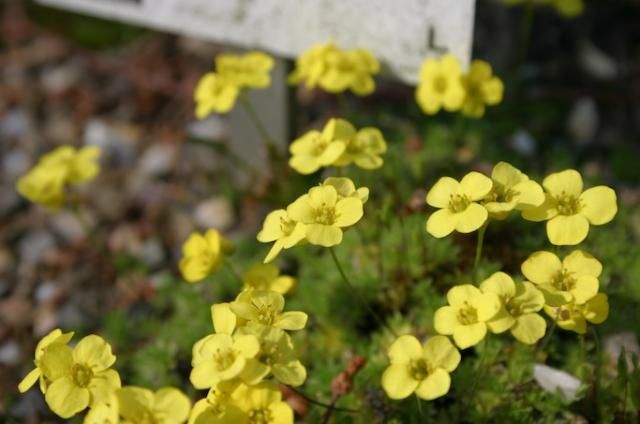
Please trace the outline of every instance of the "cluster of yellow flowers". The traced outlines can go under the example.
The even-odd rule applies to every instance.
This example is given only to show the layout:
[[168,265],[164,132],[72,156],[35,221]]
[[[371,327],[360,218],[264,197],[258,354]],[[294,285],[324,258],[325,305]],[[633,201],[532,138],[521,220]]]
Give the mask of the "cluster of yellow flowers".
[[320,87],[329,93],[340,93],[350,89],[355,95],[364,96],[373,92],[375,88],[375,83],[373,76],[379,72],[380,68],[378,60],[366,49],[341,50],[333,42],[314,45],[300,55],[296,61],[295,68],[288,79],[291,84],[298,84],[303,83],[309,89]]
[[[599,277],[602,271],[602,264],[591,255],[576,249],[561,261],[555,254],[545,251],[534,252],[522,265],[521,270],[526,280],[515,284],[512,277],[503,272],[496,272],[477,286],[466,282],[452,287],[447,294],[447,305],[436,310],[433,321],[436,332],[440,334],[429,339],[423,348],[413,336],[400,336],[388,350],[390,365],[382,376],[382,387],[392,399],[402,399],[413,393],[427,400],[447,394],[450,386],[449,373],[456,369],[461,355],[446,336],[451,336],[458,348],[465,349],[476,345],[485,338],[488,331],[498,334],[509,330],[515,339],[524,344],[535,344],[545,335],[547,323],[539,313],[543,310],[561,328],[581,334],[586,333],[587,323],[599,324],[606,320],[609,310],[607,294],[599,293]],[[583,191],[581,174],[572,169],[552,174],[544,179],[542,187],[510,164],[501,161],[494,168],[490,178],[477,172],[468,173],[460,182],[450,177],[440,178],[426,196],[426,203],[440,209],[429,217],[425,229],[438,239],[455,231],[466,233],[485,229],[489,219],[505,219],[511,211],[518,210],[526,220],[547,220],[547,232],[550,242],[557,245],[576,245],[586,238],[590,225],[602,225],[612,220],[617,211],[615,192],[610,187],[600,186]]]
[[511,6],[513,5],[530,4],[542,6],[549,6],[554,8],[560,15],[570,18],[577,16],[583,13],[584,9],[584,0],[503,0],[504,4]]
[[68,345],[73,336],[72,332],[64,333],[59,329],[55,329],[43,338],[36,347],[34,363],[36,367],[19,383],[19,390],[22,394],[29,389],[37,382],[50,409],[59,416],[66,419],[90,408],[84,420],[84,424],[115,424],[119,422],[130,423],[161,422],[168,424],[180,424],[187,420],[191,406],[190,400],[180,391],[172,387],[163,388],[154,393],[146,389],[133,386],[122,387],[120,376],[112,367],[116,360],[110,345],[99,336],[89,335],[80,340],[73,348]]
[[348,178],[338,177],[329,177],[318,186],[312,188],[284,209],[274,210],[266,216],[262,229],[256,238],[263,243],[275,242],[264,261],[269,262],[275,258],[282,249],[287,249],[303,242],[308,242],[315,245],[330,247],[340,244],[343,237],[343,230],[357,223],[363,217],[363,207],[368,199],[369,191],[366,187],[356,188],[354,182]]
[[[244,275],[244,288],[233,302],[213,304],[211,310],[214,332],[194,343],[190,381],[196,389],[210,389],[207,397],[198,401],[194,406],[188,423],[233,423],[242,422],[269,423],[293,423],[293,411],[281,398],[281,394],[276,381],[291,386],[300,386],[306,379],[306,369],[297,358],[292,341],[287,331],[301,330],[307,325],[307,314],[297,311],[283,311],[285,304],[284,295],[294,287],[296,280],[288,276],[280,276],[276,266],[268,264],[255,266]],[[266,380],[271,375],[275,380]]]
[[292,142],[289,149],[292,155],[289,165],[301,174],[310,174],[323,167],[332,166],[343,167],[352,164],[364,169],[372,170],[383,166],[383,160],[381,155],[386,152],[386,142],[382,134],[377,128],[367,127],[356,131],[353,125],[344,119],[332,118],[326,124],[322,131],[311,130]]
[[491,178],[477,172],[470,172],[459,182],[449,177],[440,178],[427,194],[426,203],[439,209],[428,218],[425,229],[435,237],[440,238],[448,235],[455,230],[462,233],[470,233],[486,225],[489,219],[505,219],[512,210],[521,211],[523,218],[532,221],[547,221],[546,230],[550,242],[555,245],[577,245],[587,237],[590,225],[602,225],[611,221],[617,212],[616,194],[610,187],[598,186],[583,191],[583,183],[580,174],[574,170],[566,170],[551,174],[544,179],[542,187],[513,166],[501,161],[493,169]]
[[442,109],[451,112],[461,111],[463,115],[474,118],[479,118],[483,116],[487,105],[496,105],[502,101],[504,89],[504,84],[498,77],[494,76],[491,66],[486,62],[474,59],[467,73],[463,74],[459,61],[450,53],[438,59],[430,58],[424,61],[420,69],[419,78],[419,84],[416,90],[416,101],[424,112],[428,114],[436,114]]
[[248,88],[255,89],[262,89],[268,87],[271,83],[270,72],[274,64],[273,58],[263,52],[251,52],[243,55],[221,54],[217,56],[215,61],[216,71],[206,73],[200,80],[194,92],[194,99],[196,103],[196,117],[202,119],[211,113],[227,113],[233,108],[242,89]]
[[53,210],[60,208],[65,202],[65,186],[69,184],[78,184],[86,182],[94,178],[99,172],[99,166],[97,160],[101,152],[99,148],[94,146],[77,149],[68,145],[64,145],[42,156],[37,164],[25,175],[20,178],[17,183],[17,191],[27,199]]

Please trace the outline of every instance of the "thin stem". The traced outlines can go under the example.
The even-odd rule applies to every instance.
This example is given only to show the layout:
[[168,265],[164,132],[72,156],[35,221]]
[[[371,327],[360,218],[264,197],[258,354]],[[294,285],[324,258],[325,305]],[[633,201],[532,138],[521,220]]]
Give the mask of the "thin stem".
[[92,235],[93,229],[90,224],[83,215],[80,210],[77,204],[74,204],[71,206],[71,210],[74,215],[77,219],[85,232],[87,238],[88,238]]
[[540,352],[544,351],[544,350],[552,338],[553,335],[557,326],[557,322],[554,318],[552,321],[551,327],[545,338],[541,344],[540,345],[539,350]]
[[345,283],[350,289],[354,295],[358,300],[368,311],[380,325],[386,329],[397,338],[397,335],[378,315],[370,306],[360,295],[355,286],[351,283],[346,274],[337,257],[333,248],[329,246],[329,250],[332,258],[342,278]]
[[580,362],[578,370],[578,376],[580,380],[584,380],[584,374],[585,367],[586,355],[585,336],[582,334],[579,335],[580,357]]
[[253,106],[247,97],[242,93],[239,97],[240,102],[247,114],[252,121],[254,125],[261,137],[269,146],[275,150],[277,150],[276,144],[270,136],[264,125],[255,110]]
[[358,413],[361,411],[359,410],[337,407],[334,405],[321,402],[310,397],[304,393],[290,386],[285,386],[290,390],[303,398],[310,403],[319,406],[335,411],[349,413]]
[[[596,351],[596,356],[594,378],[594,404],[596,411],[596,418],[600,421],[599,394],[600,371],[601,369],[601,349],[600,340],[598,336],[597,330],[595,327],[591,327],[592,333],[593,333]],[[626,385],[625,387],[625,404],[626,402]],[[623,422],[625,421],[624,414],[623,415]]]
[[485,232],[488,225],[486,222],[478,231],[478,235],[474,262],[473,269],[474,277],[478,278],[477,277],[478,267],[480,260],[482,252]]
[[244,281],[241,275],[235,268],[231,262],[227,259],[226,258],[223,260],[223,264],[236,279],[240,281],[240,283],[244,285]]
[[423,415],[422,403],[420,398],[419,398],[416,393],[415,397],[417,402],[418,412],[418,413],[421,418],[425,415]]
[[525,7],[525,12],[523,25],[523,29],[520,40],[519,45],[520,50],[518,57],[518,61],[516,69],[518,69],[525,63],[528,53],[532,30],[535,13],[535,5],[533,1],[528,1]]

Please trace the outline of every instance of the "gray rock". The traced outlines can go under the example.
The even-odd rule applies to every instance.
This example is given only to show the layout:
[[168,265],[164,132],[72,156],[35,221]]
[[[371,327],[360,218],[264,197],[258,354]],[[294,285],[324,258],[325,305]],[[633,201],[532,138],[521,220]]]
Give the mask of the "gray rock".
[[196,224],[200,229],[207,229],[214,228],[223,231],[227,229],[233,225],[234,215],[232,208],[228,200],[223,197],[215,197],[204,201],[197,205],[194,211],[193,217]]
[[586,144],[594,140],[599,124],[599,116],[596,103],[591,97],[582,97],[576,101],[571,111],[567,121],[567,128],[574,141],[579,144]]
[[554,394],[559,392],[564,399],[570,402],[576,400],[578,390],[581,384],[580,380],[574,376],[564,371],[547,366],[543,364],[535,364],[533,368],[533,376],[537,383],[546,391]]
[[41,261],[56,245],[54,238],[50,233],[44,230],[37,230],[27,234],[27,235],[20,240],[18,249],[20,258],[21,261],[28,264],[35,264]]
[[51,216],[50,221],[54,231],[66,240],[73,242],[79,241],[85,238],[86,232],[84,226],[73,213],[66,211],[62,211]]
[[136,256],[137,256],[148,266],[152,268],[156,268],[160,267],[163,263],[165,259],[165,253],[162,244],[159,239],[155,238],[152,238],[145,240]]
[[637,338],[635,334],[631,332],[623,332],[610,335],[604,338],[603,342],[604,344],[604,350],[612,361],[617,362],[620,356],[624,352],[628,367],[632,368],[632,357],[634,354],[640,356],[640,346]]
[[228,121],[221,116],[211,115],[205,119],[193,121],[187,125],[187,135],[191,137],[208,140],[219,140],[226,139],[228,134]]
[[59,292],[58,285],[57,281],[46,281],[40,284],[39,284],[35,291],[34,296],[36,302],[40,304],[43,303],[47,303],[54,298],[55,295]]
[[0,135],[7,138],[14,138],[18,139],[26,136],[32,127],[31,121],[27,114],[21,109],[14,109],[4,114],[0,122]]
[[590,75],[593,77],[604,80],[612,80],[616,78],[619,72],[618,66],[615,61],[604,52],[588,41],[585,41],[580,44],[578,52],[578,60],[583,69]]
[[13,340],[8,340],[0,346],[0,364],[14,366],[21,362],[21,351],[19,346],[17,342]]
[[131,163],[135,156],[135,150],[133,140],[125,134],[115,129],[105,121],[98,119],[91,119],[86,124],[84,130],[84,144],[97,146],[101,148],[105,156],[112,160],[115,165],[119,166],[123,166]]
[[514,133],[510,141],[511,147],[517,152],[523,156],[528,157],[532,156],[536,150],[536,142],[529,132],[523,129],[520,129]]
[[42,86],[46,91],[53,93],[60,93],[67,90],[77,83],[81,74],[79,67],[74,62],[68,62],[61,65],[47,67],[43,69],[40,79]]
[[31,166],[31,161],[28,155],[23,150],[15,149],[6,153],[2,160],[2,169],[5,178],[13,180],[25,174]]
[[138,163],[138,171],[143,175],[153,177],[165,175],[169,173],[173,167],[176,159],[176,146],[166,143],[158,143],[149,147],[143,154]]

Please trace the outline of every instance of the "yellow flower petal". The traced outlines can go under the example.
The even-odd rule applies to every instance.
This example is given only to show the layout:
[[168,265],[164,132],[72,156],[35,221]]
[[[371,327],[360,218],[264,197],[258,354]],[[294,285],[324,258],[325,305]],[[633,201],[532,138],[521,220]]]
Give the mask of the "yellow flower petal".
[[421,344],[414,336],[408,335],[403,335],[399,337],[392,343],[387,352],[388,357],[391,364],[406,364],[413,359],[416,359],[422,357],[423,349]]
[[423,349],[423,353],[429,363],[432,367],[441,368],[449,372],[455,371],[460,362],[461,356],[457,348],[453,344],[448,337],[440,336],[433,336],[427,340]]
[[163,417],[167,422],[182,423],[187,420],[190,411],[191,405],[190,399],[180,391],[174,388],[167,387],[159,390],[155,393],[154,412]]
[[99,372],[94,375],[88,388],[91,396],[90,406],[92,407],[100,403],[105,403],[109,402],[114,391],[121,387],[121,382],[119,374],[114,369],[109,369]]
[[460,187],[460,183],[454,179],[449,177],[441,177],[429,191],[426,197],[426,202],[431,206],[438,208],[445,208],[448,206],[451,196],[458,193]]
[[524,314],[540,311],[543,307],[545,303],[545,298],[542,292],[535,287],[530,281],[525,281],[516,285],[516,299],[520,306],[521,313]]
[[493,293],[483,293],[471,299],[469,303],[476,308],[477,314],[477,318],[480,322],[489,320],[496,316],[500,309],[502,304],[498,296]]
[[289,217],[295,221],[305,223],[313,223],[315,219],[315,213],[313,205],[310,201],[309,194],[301,196],[287,207],[287,213]]
[[588,253],[580,250],[576,250],[564,258],[562,264],[565,269],[570,272],[579,275],[589,275],[598,278],[602,271],[602,265],[598,260]]
[[240,377],[246,384],[253,385],[260,383],[267,375],[270,371],[270,367],[252,358],[247,360],[245,365],[240,374]]
[[491,191],[493,184],[492,180],[486,176],[478,172],[473,171],[464,176],[460,183],[460,192],[467,195],[472,200],[479,200],[486,196]]
[[271,211],[266,217],[262,229],[257,236],[258,241],[263,242],[271,242],[276,240],[282,237],[283,233],[281,227],[281,220],[287,220],[288,216],[286,210],[282,209]]
[[474,298],[481,295],[482,293],[478,288],[470,284],[463,284],[452,287],[447,293],[447,298],[448,302],[451,306],[458,307],[462,307],[465,303],[469,302]]
[[334,246],[340,244],[342,240],[343,234],[342,230],[338,227],[330,225],[316,224],[309,224],[306,229],[306,239],[312,244],[328,247]]
[[426,400],[432,400],[445,395],[449,391],[451,383],[451,379],[448,372],[441,368],[437,368],[432,372],[420,383],[416,389],[417,396]]
[[527,208],[522,211],[522,217],[527,220],[537,222],[544,221],[552,218],[558,215],[558,212],[556,208],[556,202],[549,194],[545,194],[544,202],[539,206],[532,208]]
[[478,323],[469,325],[460,325],[455,328],[453,334],[454,341],[459,348],[464,349],[476,345],[486,336],[487,326],[483,321]]
[[270,405],[269,409],[271,413],[272,421],[273,423],[292,424],[294,423],[294,416],[292,408],[285,402],[275,402]]
[[480,287],[483,292],[490,292],[495,294],[504,299],[508,299],[514,297],[516,294],[516,286],[511,277],[505,273],[501,272],[496,272],[480,284]]
[[211,305],[211,313],[213,325],[216,333],[231,335],[236,327],[236,316],[231,309],[231,303],[219,303]]
[[488,211],[482,206],[476,203],[471,203],[465,210],[457,214],[456,221],[456,230],[461,233],[469,233],[477,230],[488,220]]
[[426,231],[433,236],[437,238],[443,238],[450,234],[456,227],[458,220],[458,215],[453,213],[448,209],[440,209],[429,216],[429,217],[426,223]]
[[580,196],[583,206],[580,213],[586,217],[592,225],[602,225],[611,221],[617,213],[617,200],[615,191],[608,187],[604,186],[597,186],[587,190]]
[[345,198],[338,201],[335,207],[335,211],[337,216],[334,224],[340,227],[346,227],[354,224],[362,218],[363,214],[363,206],[362,201],[356,198],[350,197],[349,198]]
[[37,382],[41,375],[40,368],[35,368],[28,373],[21,381],[18,386],[19,393],[24,393],[28,390]]
[[595,297],[598,292],[599,288],[599,282],[597,278],[589,275],[583,275],[576,278],[575,286],[570,292],[573,297],[574,302],[577,304],[583,304],[594,297]]
[[55,380],[48,388],[45,397],[47,404],[54,413],[63,418],[69,418],[88,407],[90,398],[89,390],[80,387],[75,384],[70,376],[66,376]]
[[487,322],[488,327],[491,332],[498,334],[506,331],[513,327],[516,321],[516,320],[503,306],[499,310],[497,314]]
[[560,172],[551,174],[543,180],[543,185],[548,192],[553,196],[558,196],[564,193],[564,194],[576,197],[581,195],[583,188],[583,183],[581,175],[575,170],[569,169]]
[[305,368],[300,361],[297,360],[282,364],[277,363],[272,365],[272,374],[282,383],[296,387],[302,385],[306,379],[307,373]]
[[505,162],[498,162],[494,167],[491,175],[491,179],[497,182],[501,185],[505,187],[513,187],[523,182],[528,181],[528,177],[523,173],[519,170],[510,164]]
[[90,366],[95,371],[101,371],[107,369],[116,362],[116,356],[112,354],[111,346],[106,341],[100,337],[95,335],[89,335],[80,340],[73,351],[74,362]]
[[522,273],[528,280],[536,284],[550,284],[556,274],[562,270],[562,263],[557,256],[550,252],[543,251],[539,251],[530,255],[526,261],[522,264],[521,269]]
[[405,364],[392,364],[383,372],[381,383],[384,390],[389,398],[398,400],[406,398],[414,392],[418,386],[419,382],[412,377],[409,372],[409,367]]
[[450,306],[444,306],[437,309],[434,315],[434,328],[439,334],[448,335],[452,335],[456,327],[460,325],[457,317],[458,315],[458,309]]
[[282,313],[279,317],[273,324],[274,327],[279,328],[290,331],[299,330],[303,329],[306,325],[308,317],[306,313],[302,312],[292,311]]
[[607,295],[603,293],[599,293],[599,294],[585,304],[583,314],[586,319],[591,322],[595,324],[599,324],[605,321],[608,317],[609,309],[608,299]]
[[525,314],[518,317],[515,324],[511,329],[511,333],[519,342],[526,344],[534,344],[543,337],[546,331],[546,321],[538,313],[528,313],[530,314]]
[[547,221],[546,227],[549,240],[553,245],[575,245],[580,243],[587,237],[589,229],[589,224],[586,218],[581,215],[577,215],[567,216],[559,215]]
[[513,190],[519,193],[516,199],[517,203],[516,208],[522,210],[537,207],[543,204],[545,200],[545,195],[541,186],[537,182],[530,180],[519,183],[512,188]]

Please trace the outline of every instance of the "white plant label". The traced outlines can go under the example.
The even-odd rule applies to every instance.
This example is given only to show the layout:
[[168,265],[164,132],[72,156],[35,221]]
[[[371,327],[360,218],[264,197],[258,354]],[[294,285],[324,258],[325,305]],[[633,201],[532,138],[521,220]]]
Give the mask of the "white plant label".
[[475,0],[37,0],[44,4],[165,31],[245,48],[263,50],[284,58],[294,58],[315,43],[332,40],[342,48],[362,47],[371,50],[391,73],[409,83],[415,83],[420,65],[425,58],[449,52],[455,55],[465,67],[469,64],[472,43]]

